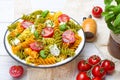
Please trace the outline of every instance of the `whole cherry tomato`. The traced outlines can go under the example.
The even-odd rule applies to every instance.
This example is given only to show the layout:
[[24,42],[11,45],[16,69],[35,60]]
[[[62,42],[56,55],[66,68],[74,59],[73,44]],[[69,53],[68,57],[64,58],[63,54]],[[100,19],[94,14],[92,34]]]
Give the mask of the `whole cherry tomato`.
[[62,38],[63,42],[68,43],[74,43],[75,41],[75,36],[74,32],[70,30],[66,30],[62,35]]
[[93,76],[96,77],[104,78],[106,74],[106,72],[104,68],[99,65],[97,65],[93,67],[92,72]]
[[102,61],[101,66],[105,68],[106,72],[109,74],[113,73],[115,69],[115,65],[114,62],[111,61],[106,59],[107,60],[104,60]]
[[76,78],[76,80],[91,80],[89,76],[88,76],[86,72],[79,72]]
[[103,80],[99,77],[95,77],[93,78],[91,79],[93,80]]
[[92,11],[92,15],[97,18],[100,18],[103,11],[101,7],[100,6],[96,6],[94,7],[93,7]]
[[69,16],[65,14],[61,14],[58,18],[58,21],[61,22],[67,22],[71,19],[70,18]]
[[19,65],[15,65],[11,67],[10,66],[9,72],[12,77],[17,78],[21,76],[22,76],[22,75],[24,71],[23,67]]
[[80,62],[79,60],[78,66],[78,70],[81,71],[86,71],[90,70],[92,66],[85,60],[81,60]]
[[96,64],[100,63],[101,59],[100,57],[96,55],[93,55],[88,58],[88,63],[92,65],[96,65]]

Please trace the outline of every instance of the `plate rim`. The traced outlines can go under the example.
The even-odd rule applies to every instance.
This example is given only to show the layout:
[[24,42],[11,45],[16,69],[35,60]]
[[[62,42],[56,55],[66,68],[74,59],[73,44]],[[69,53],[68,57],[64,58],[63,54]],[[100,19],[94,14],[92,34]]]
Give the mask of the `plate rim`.
[[[83,44],[81,49],[78,53],[77,55],[76,55],[71,59],[66,62],[59,64],[55,65],[51,66],[53,65],[43,66],[38,66],[40,65],[36,66],[32,64],[28,64],[21,61],[20,62],[21,58],[20,60],[15,58],[7,48],[6,42],[6,38],[8,31],[8,29],[6,30],[4,36],[4,40],[3,38],[4,42],[3,40],[5,49],[6,50],[10,57],[13,57],[11,58],[18,62],[26,66],[28,66],[34,68],[52,68],[61,66],[68,63],[72,61],[77,57],[78,57],[83,50],[85,46],[85,40],[86,42],[84,30],[83,30],[81,26],[82,34],[83,32],[83,36],[84,40],[83,38]],[[19,18],[17,19],[13,22],[10,24],[12,24],[19,20],[20,19],[22,18]],[[78,24],[80,25],[76,20],[70,17],[70,18]]]

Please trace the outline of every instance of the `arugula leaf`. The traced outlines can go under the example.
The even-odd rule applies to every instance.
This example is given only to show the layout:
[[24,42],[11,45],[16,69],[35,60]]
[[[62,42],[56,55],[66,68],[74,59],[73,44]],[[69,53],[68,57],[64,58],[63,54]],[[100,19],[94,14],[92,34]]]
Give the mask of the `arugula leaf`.
[[[108,5],[106,4],[110,5],[113,0],[104,0],[104,4],[105,4]],[[119,1],[120,0],[118,0],[118,1]]]
[[120,23],[120,13],[119,13],[114,21],[114,25],[115,27],[119,25]]
[[[115,0],[118,5],[120,4],[120,0]],[[108,0],[106,0],[106,1],[107,1]]]

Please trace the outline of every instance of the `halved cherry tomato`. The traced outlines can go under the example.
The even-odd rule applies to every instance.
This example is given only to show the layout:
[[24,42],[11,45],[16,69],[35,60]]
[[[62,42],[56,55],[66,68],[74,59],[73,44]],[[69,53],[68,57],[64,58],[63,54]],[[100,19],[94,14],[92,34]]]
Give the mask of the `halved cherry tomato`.
[[101,59],[100,57],[96,55],[93,55],[89,57],[88,62],[88,63],[92,65],[96,65],[96,64],[100,63]]
[[81,60],[80,62],[79,60],[78,66],[78,70],[81,71],[87,71],[91,69],[93,67],[85,60]]
[[93,67],[92,72],[93,76],[96,77],[104,78],[106,74],[106,72],[103,66],[102,68],[100,65],[97,65]]
[[79,72],[76,78],[76,80],[91,80],[89,76],[88,77],[87,72]]
[[22,76],[22,75],[24,71],[23,67],[19,65],[15,65],[11,67],[10,66],[9,72],[12,77],[17,78],[21,76]]
[[53,36],[54,30],[54,29],[50,27],[47,27],[42,30],[42,35],[44,38],[48,38]]
[[101,7],[99,6],[95,6],[94,8],[93,6],[92,12],[93,16],[97,18],[100,18],[103,11]]
[[106,59],[107,60],[103,60],[101,64],[101,66],[105,68],[105,69],[108,74],[112,74],[114,72],[115,68],[115,63],[111,61]]
[[33,25],[33,23],[29,21],[24,20],[21,24],[22,27],[25,28],[29,27],[29,26]]
[[74,32],[70,30],[66,30],[62,35],[62,38],[63,42],[68,43],[74,43],[75,41],[75,36]]
[[38,52],[43,49],[43,44],[40,42],[34,42],[30,44],[30,48],[33,50]]
[[58,21],[61,22],[67,22],[71,19],[70,18],[69,16],[65,14],[61,14],[58,18]]

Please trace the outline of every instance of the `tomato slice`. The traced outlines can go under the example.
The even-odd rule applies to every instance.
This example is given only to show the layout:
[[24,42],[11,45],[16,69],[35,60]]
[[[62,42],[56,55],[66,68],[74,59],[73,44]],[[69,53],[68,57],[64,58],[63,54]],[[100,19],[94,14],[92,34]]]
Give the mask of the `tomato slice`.
[[38,52],[43,49],[43,44],[40,42],[34,42],[30,44],[30,48],[33,50]]
[[29,27],[29,26],[33,25],[33,23],[29,21],[24,20],[21,24],[22,27],[25,28]]
[[62,38],[63,42],[68,43],[74,43],[75,41],[75,35],[73,31],[69,30],[65,31],[62,35]]
[[42,32],[42,36],[45,38],[49,38],[53,36],[54,30],[54,29],[50,27],[47,27],[43,29]]
[[23,67],[19,65],[15,65],[11,67],[10,68],[9,72],[12,77],[17,78],[21,76],[22,76],[22,75],[24,71]]
[[70,18],[69,16],[65,14],[61,14],[58,18],[58,21],[61,22],[67,22],[71,19]]

